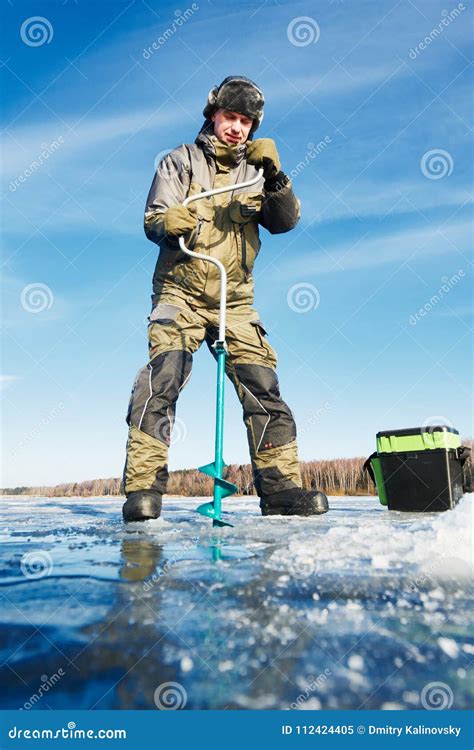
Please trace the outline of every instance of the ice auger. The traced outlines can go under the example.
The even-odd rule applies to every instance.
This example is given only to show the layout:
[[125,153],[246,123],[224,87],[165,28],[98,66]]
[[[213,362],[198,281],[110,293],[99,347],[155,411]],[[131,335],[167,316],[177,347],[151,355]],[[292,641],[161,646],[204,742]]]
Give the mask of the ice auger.
[[[188,255],[212,263],[218,267],[220,274],[220,288],[219,331],[218,338],[213,345],[217,358],[217,386],[216,409],[215,444],[214,461],[203,466],[199,467],[199,471],[214,478],[213,501],[202,504],[197,508],[197,512],[212,519],[214,527],[231,526],[233,525],[222,520],[221,515],[223,499],[233,494],[237,491],[236,485],[223,479],[223,471],[226,466],[223,457],[224,398],[225,366],[227,345],[225,340],[227,277],[224,265],[219,260],[208,255],[193,252],[186,247],[184,240],[181,236],[178,242],[181,250]],[[249,187],[259,181],[264,173],[261,168],[257,175],[252,180],[203,192],[185,199],[182,205],[187,206],[192,202],[210,197],[225,192],[238,190]]]

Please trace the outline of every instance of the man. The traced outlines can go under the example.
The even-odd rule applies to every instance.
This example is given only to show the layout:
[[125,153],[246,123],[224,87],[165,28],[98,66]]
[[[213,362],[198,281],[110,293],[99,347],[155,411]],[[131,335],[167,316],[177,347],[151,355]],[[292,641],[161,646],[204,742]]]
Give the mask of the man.
[[[205,340],[213,356],[212,344],[218,336],[219,273],[214,264],[190,257],[179,249],[178,238],[182,235],[189,249],[221,259],[226,268],[228,279],[226,340],[227,344],[226,371],[241,401],[248,439],[254,482],[263,515],[313,515],[328,511],[327,497],[320,491],[303,491],[297,452],[296,428],[292,412],[281,397],[276,373],[277,355],[266,339],[266,332],[253,306],[252,268],[260,248],[259,223],[272,234],[290,231],[300,219],[300,204],[293,192],[289,178],[282,171],[274,142],[269,139],[252,139],[263,118],[264,96],[255,83],[242,76],[231,76],[210,91],[203,113],[206,120],[193,145],[185,144],[172,151],[159,163],[147,200],[145,215],[145,235],[161,247],[153,279],[152,311],[148,319],[149,363],[138,372],[132,391],[127,416],[129,431],[123,480],[127,499],[122,510],[125,522],[158,518],[168,478],[168,449],[178,395],[190,377],[193,354]],[[225,193],[182,207],[183,200],[189,195],[250,180],[262,166],[264,178],[246,190]]]

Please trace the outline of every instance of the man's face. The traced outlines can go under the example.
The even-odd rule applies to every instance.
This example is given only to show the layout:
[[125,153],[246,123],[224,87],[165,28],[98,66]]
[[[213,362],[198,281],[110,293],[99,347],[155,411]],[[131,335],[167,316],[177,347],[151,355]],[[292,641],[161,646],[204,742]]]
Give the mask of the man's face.
[[220,109],[211,117],[214,124],[214,134],[222,141],[232,145],[242,144],[246,141],[253,123],[252,119],[240,113],[231,111],[224,109]]

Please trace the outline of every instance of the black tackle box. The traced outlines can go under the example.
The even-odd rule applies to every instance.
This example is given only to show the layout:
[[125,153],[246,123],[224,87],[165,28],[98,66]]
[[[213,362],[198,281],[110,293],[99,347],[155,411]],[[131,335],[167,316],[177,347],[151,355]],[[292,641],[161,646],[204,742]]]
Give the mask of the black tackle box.
[[437,512],[453,509],[465,492],[472,492],[471,465],[471,448],[462,446],[458,430],[444,425],[431,426],[377,432],[377,451],[368,458],[364,466],[375,482],[380,502],[391,510],[414,512]]

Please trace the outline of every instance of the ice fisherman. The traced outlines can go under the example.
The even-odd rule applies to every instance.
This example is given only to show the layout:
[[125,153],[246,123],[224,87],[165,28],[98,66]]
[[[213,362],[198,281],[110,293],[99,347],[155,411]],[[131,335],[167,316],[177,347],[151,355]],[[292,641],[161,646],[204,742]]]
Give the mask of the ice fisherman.
[[[276,370],[277,354],[268,341],[265,328],[253,306],[254,287],[252,272],[260,247],[259,224],[273,234],[284,233],[294,228],[300,218],[300,203],[293,191],[289,177],[281,170],[280,159],[273,139],[252,139],[263,118],[264,95],[258,86],[245,76],[230,76],[210,91],[203,112],[205,121],[193,144],[183,144],[168,154],[157,167],[146,204],[144,224],[146,237],[161,248],[153,277],[152,309],[148,329],[149,363],[137,372],[126,417],[129,428],[123,478],[126,501],[122,509],[125,522],[159,518],[168,478],[168,451],[178,396],[191,376],[193,354],[205,340],[209,350],[217,337],[219,306],[219,272],[215,265],[186,255],[179,249],[178,238],[183,235],[187,248],[220,259],[228,273],[226,374],[232,382],[243,409],[255,488],[260,498],[262,515],[315,515],[328,511],[327,495],[317,490],[304,491],[298,459],[296,426],[291,408],[281,398]],[[235,194],[231,191],[182,207],[182,201],[192,194],[253,179],[261,167],[264,171],[260,182]]]

